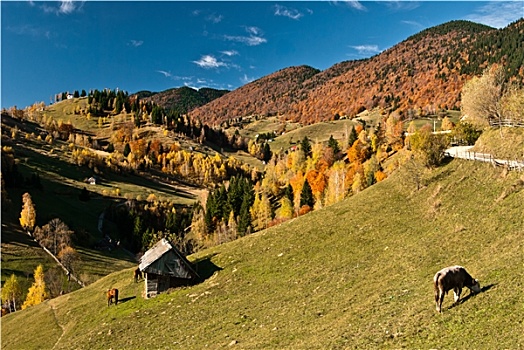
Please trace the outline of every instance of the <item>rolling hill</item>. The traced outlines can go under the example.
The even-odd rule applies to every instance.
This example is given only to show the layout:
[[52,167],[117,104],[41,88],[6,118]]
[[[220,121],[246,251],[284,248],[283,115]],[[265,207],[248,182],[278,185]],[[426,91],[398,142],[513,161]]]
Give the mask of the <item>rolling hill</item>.
[[146,101],[151,101],[167,109],[173,109],[183,115],[189,111],[204,105],[228,93],[228,90],[219,90],[208,88],[202,88],[198,90],[188,87],[182,87],[178,88],[175,88],[156,93],[148,91],[141,91],[134,94],[137,97]]
[[[423,188],[416,190],[413,173],[406,166],[386,180],[342,202],[250,236],[200,252],[190,257],[207,279],[198,285],[177,289],[149,300],[142,299],[143,285],[132,282],[132,269],[116,272],[80,290],[2,318],[2,349],[82,349],[221,348],[335,349],[418,348],[518,348],[524,345],[522,310],[524,303],[522,271],[522,241],[524,230],[522,173],[510,172],[484,164],[454,160],[444,166],[423,174]],[[452,294],[445,298],[443,315],[435,312],[432,279],[438,269],[453,264],[462,264],[481,282],[482,293],[471,296],[464,290],[462,303],[452,308]],[[116,306],[107,307],[104,292],[110,287],[119,287],[123,301]]]
[[286,119],[307,124],[334,119],[338,116],[353,116],[365,109],[370,110],[376,107],[387,108],[415,115],[431,114],[440,109],[458,109],[460,105],[460,91],[465,81],[480,73],[492,63],[504,63],[508,68],[507,75],[521,82],[524,77],[524,18],[500,30],[467,21],[453,21],[422,31],[374,57],[365,60],[341,62],[323,72],[307,66],[289,67],[252,82],[190,112],[190,116],[214,123],[219,123],[225,120],[250,115],[268,116],[273,115],[283,115]]

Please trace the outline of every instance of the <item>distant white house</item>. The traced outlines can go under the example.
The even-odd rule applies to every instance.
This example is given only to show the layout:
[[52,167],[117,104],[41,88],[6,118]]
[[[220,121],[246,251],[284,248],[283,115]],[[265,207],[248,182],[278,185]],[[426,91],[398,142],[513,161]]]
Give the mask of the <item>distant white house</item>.
[[67,99],[73,99],[74,95],[73,97],[73,94],[67,94]]
[[87,179],[86,182],[91,185],[95,185],[97,184],[97,180],[96,177],[91,177]]

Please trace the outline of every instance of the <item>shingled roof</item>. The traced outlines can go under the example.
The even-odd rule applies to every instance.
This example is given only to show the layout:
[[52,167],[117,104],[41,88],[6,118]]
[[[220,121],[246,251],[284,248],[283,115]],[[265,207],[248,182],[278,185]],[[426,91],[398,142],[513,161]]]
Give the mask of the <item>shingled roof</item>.
[[197,273],[193,268],[191,264],[177,248],[170,242],[167,239],[163,238],[144,254],[140,260],[139,269],[148,273],[152,273],[156,274],[181,278],[189,278],[198,277]]

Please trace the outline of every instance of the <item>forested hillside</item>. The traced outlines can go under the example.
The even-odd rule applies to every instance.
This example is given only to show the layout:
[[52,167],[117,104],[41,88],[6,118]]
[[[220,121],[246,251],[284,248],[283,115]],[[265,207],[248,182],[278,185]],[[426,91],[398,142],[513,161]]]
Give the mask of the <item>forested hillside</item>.
[[[460,109],[460,91],[466,80],[475,75],[480,75],[485,68],[494,63],[504,64],[507,68],[506,76],[521,82],[524,78],[524,20],[520,20],[500,30],[466,21],[454,21],[424,31],[367,60],[342,62],[322,72],[300,67],[289,68],[278,73],[279,86],[294,86],[284,92],[269,83],[275,81],[274,76],[264,77],[232,92],[227,95],[191,112],[191,116],[220,122],[230,118],[252,115],[282,115],[288,119],[306,124],[335,119],[341,116],[353,117],[363,110],[370,110],[376,107],[392,109],[409,116],[421,116],[434,113],[441,109]],[[286,77],[291,80],[284,84]]]
[[146,101],[150,101],[168,110],[173,110],[177,113],[184,114],[196,108],[204,105],[228,93],[228,90],[219,90],[208,88],[202,88],[198,90],[188,87],[182,87],[180,88],[175,88],[156,93],[146,91],[142,91],[135,94],[138,98],[144,99]]
[[258,115],[267,116],[280,114],[286,112],[289,105],[298,100],[306,98],[308,89],[306,86],[307,81],[320,72],[318,70],[308,66],[294,67],[286,68],[250,83],[219,99],[200,108],[196,109],[189,114],[194,118],[205,120],[209,123],[215,123],[231,119],[252,115]]

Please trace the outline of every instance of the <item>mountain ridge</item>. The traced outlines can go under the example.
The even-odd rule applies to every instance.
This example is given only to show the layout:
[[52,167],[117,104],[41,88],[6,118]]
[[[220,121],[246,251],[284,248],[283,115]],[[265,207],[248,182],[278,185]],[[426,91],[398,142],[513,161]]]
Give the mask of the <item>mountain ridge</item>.
[[[460,91],[465,81],[476,75],[493,63],[506,64],[513,79],[520,81],[524,79],[524,55],[518,52],[524,52],[524,18],[499,30],[470,21],[452,21],[422,31],[404,40],[379,54],[367,59],[341,62],[323,71],[310,67],[309,74],[302,66],[288,67],[256,80],[189,112],[192,117],[214,123],[220,123],[228,119],[242,117],[253,114],[262,116],[281,115],[287,119],[307,124],[335,119],[338,115],[353,117],[362,110],[378,107],[392,111],[398,109],[400,113],[428,114],[440,109],[460,109]],[[293,86],[288,92],[285,86]],[[503,45],[510,42],[514,44]]]
[[153,92],[144,90],[132,94],[133,98],[138,98],[145,101],[150,101],[168,110],[173,110],[177,113],[181,114],[185,114],[191,110],[206,104],[230,92],[229,90],[221,90],[204,87],[205,88],[196,89],[185,86],[173,88],[158,92]]

